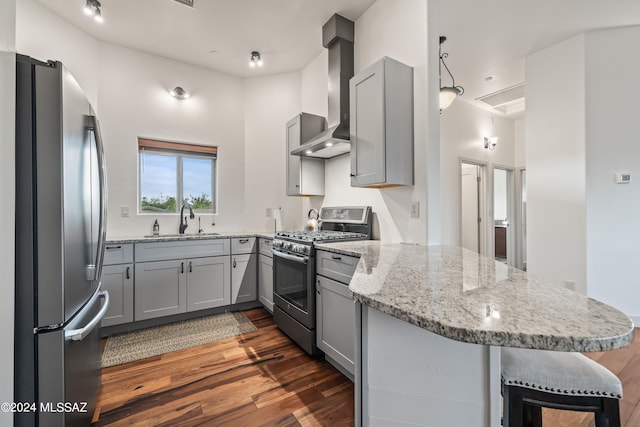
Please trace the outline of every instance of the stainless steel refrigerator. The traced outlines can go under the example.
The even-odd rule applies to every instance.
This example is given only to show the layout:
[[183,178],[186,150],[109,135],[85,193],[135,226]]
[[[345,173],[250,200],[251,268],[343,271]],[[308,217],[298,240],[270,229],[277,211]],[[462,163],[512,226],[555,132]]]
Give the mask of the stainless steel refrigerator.
[[100,322],[108,307],[108,293],[100,289],[101,266],[104,253],[106,211],[106,183],[104,159],[98,122],[89,102],[75,80],[60,62],[43,62],[17,54],[16,69],[16,163],[15,364],[14,384],[15,402],[20,405],[14,419],[16,426],[86,426],[90,424],[100,383]]

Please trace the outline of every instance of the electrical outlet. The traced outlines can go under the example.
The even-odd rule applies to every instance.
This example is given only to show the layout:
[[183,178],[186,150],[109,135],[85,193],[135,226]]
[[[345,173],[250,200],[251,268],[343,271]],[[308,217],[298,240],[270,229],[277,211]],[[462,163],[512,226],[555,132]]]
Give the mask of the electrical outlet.
[[273,213],[273,212],[271,207],[267,207],[266,209],[265,207],[265,216],[268,217],[272,217]]
[[129,206],[121,206],[121,217],[128,217],[130,216],[129,211]]
[[413,201],[411,205],[411,212],[410,214],[411,218],[418,218],[419,216],[419,201]]
[[565,280],[564,285],[565,283],[565,288],[566,288],[572,291],[575,291],[575,282],[570,280]]

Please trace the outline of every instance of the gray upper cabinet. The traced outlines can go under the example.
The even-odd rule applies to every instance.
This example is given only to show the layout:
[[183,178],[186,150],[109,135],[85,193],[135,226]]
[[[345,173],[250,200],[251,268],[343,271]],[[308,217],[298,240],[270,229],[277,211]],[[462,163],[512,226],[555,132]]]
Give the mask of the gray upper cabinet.
[[413,68],[385,56],[373,65],[354,76],[350,81],[351,187],[381,187],[414,184],[414,147],[413,140],[414,132],[413,115]]
[[303,143],[320,133],[325,129],[325,121],[324,117],[306,113],[302,113],[297,115],[286,124],[286,143],[287,149],[286,153],[287,165],[287,196],[301,196],[324,195],[324,160],[318,159],[306,158],[290,154],[292,150],[296,149]]

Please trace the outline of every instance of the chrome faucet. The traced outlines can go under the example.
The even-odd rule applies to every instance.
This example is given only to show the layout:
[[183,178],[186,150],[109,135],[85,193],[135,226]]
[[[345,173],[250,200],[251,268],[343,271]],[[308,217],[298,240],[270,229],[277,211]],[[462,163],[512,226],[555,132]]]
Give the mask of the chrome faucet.
[[189,208],[189,217],[190,219],[194,219],[195,217],[194,213],[191,207],[186,205],[187,204],[183,204],[180,210],[180,219],[179,234],[184,234],[185,231],[188,226],[186,216],[184,216],[184,208],[187,207]]

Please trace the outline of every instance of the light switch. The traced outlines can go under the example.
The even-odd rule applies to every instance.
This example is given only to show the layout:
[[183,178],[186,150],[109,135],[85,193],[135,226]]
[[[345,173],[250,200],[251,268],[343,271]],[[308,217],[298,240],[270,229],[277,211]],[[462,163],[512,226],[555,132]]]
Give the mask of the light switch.
[[272,217],[273,213],[273,212],[271,207],[267,207],[266,209],[265,207],[265,216],[268,217]]
[[129,206],[121,206],[121,217],[129,217]]

